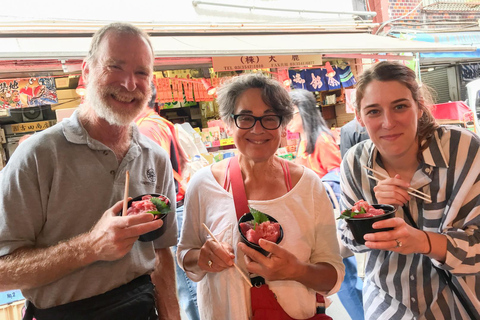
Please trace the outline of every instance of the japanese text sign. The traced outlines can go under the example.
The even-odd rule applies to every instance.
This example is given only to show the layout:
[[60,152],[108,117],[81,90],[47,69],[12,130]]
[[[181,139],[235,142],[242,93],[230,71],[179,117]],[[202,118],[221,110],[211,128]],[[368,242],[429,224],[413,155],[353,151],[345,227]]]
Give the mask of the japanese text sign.
[[322,65],[322,55],[272,55],[270,56],[247,56],[225,57],[212,57],[213,68],[215,72],[241,70],[276,68],[290,68],[314,65]]

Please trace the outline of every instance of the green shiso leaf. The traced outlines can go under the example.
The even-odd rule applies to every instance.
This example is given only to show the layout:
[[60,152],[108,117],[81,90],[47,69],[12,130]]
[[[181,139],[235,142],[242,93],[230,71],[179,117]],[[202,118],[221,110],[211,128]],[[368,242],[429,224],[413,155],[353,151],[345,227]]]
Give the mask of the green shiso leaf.
[[349,209],[344,210],[337,219],[337,220],[342,219],[347,219],[352,218],[358,214],[366,213],[366,210],[362,207],[359,212],[353,211]]
[[159,198],[155,197],[153,197],[149,200],[156,206],[157,210],[158,211],[149,211],[149,213],[151,213],[155,215],[158,214],[168,214],[170,211],[170,206],[164,202],[164,201]]
[[253,221],[254,229],[255,230],[257,224],[260,224],[269,220],[266,214],[253,208],[249,207],[250,208],[250,212],[252,215],[254,219]]
[[147,211],[147,213],[150,213],[154,215],[161,215],[162,213],[158,211]]

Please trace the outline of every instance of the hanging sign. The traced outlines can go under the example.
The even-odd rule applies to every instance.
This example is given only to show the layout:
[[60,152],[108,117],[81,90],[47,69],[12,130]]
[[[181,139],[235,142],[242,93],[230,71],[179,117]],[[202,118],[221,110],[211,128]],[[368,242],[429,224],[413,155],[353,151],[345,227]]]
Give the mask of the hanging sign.
[[46,105],[58,103],[58,101],[54,78],[50,77],[43,77],[39,78],[30,78],[24,79],[2,80],[0,82],[0,109],[19,108]]
[[289,68],[318,65],[322,65],[322,55],[271,55],[269,56],[252,56],[222,57],[212,57],[213,68],[215,72],[256,69],[275,68]]
[[29,132],[40,131],[52,126],[53,124],[52,122],[47,120],[48,121],[33,122],[16,124],[12,124],[11,127],[13,133],[20,133]]

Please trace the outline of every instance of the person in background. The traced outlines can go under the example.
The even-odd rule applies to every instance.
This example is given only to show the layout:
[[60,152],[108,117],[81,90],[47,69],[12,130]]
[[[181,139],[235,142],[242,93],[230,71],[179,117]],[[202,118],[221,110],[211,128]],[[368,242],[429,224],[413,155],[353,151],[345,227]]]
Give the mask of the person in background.
[[[141,113],[137,117],[135,121],[141,133],[145,135],[154,141],[164,149],[168,153],[173,170],[173,174],[175,179],[176,199],[177,203],[176,210],[176,214],[178,230],[177,241],[179,240],[181,227],[183,222],[184,200],[185,188],[182,177],[188,161],[188,158],[180,144],[176,128],[170,121],[160,116],[159,110],[156,102],[156,89],[153,81],[151,84],[152,96],[149,102]],[[177,292],[180,305],[190,320],[199,320],[197,301],[196,283],[189,279],[176,262],[176,274]],[[176,253],[176,246],[172,247],[174,256]]]
[[[361,125],[366,127],[370,140],[362,141],[347,152],[342,163],[341,172],[342,201],[345,207],[352,207],[356,201],[363,199],[371,204],[390,204],[397,207],[395,218],[374,222],[373,229],[392,228],[388,231],[366,234],[364,246],[356,242],[347,224],[341,224],[342,240],[353,252],[367,252],[367,259],[363,294],[366,319],[427,319],[479,319],[480,303],[479,298],[480,262],[477,258],[480,254],[480,189],[478,183],[480,179],[480,138],[466,129],[452,126],[439,127],[430,112],[428,91],[417,83],[415,72],[403,65],[393,62],[380,62],[364,72],[357,83],[356,94],[356,116]],[[410,187],[423,192],[423,199],[411,195]]]
[[340,132],[340,147],[342,160],[345,154],[351,147],[364,140],[369,139],[369,137],[365,127],[361,126],[356,117],[350,121],[346,124],[341,127]]
[[26,140],[34,134],[26,134],[22,136],[18,141],[18,145],[19,145],[25,141]]
[[[86,102],[69,118],[54,126],[32,136],[20,145],[0,176],[0,274],[0,290],[20,289],[27,300],[25,319],[158,319],[155,299],[162,319],[180,319],[175,287],[174,261],[169,247],[175,245],[177,232],[174,211],[163,221],[148,213],[121,217],[127,169],[130,173],[130,195],[161,193],[173,200],[175,196],[172,168],[165,151],[140,133],[132,122],[150,98],[154,56],[148,35],[132,25],[123,23],[112,23],[100,29],[93,37],[88,55],[82,66],[82,74],[87,83]],[[152,242],[137,242],[140,235],[157,229],[162,226],[167,230],[161,237]],[[151,273],[156,275],[152,284]]]
[[[329,184],[340,202],[340,185],[339,170],[341,161],[339,148],[332,136],[326,123],[316,105],[316,100],[314,95],[309,91],[300,89],[289,92],[294,108],[294,116],[292,120],[288,125],[288,130],[292,132],[299,132],[301,139],[297,154],[296,163],[301,163],[314,170],[325,183]],[[340,243],[340,249],[345,267],[345,277],[341,287],[337,294],[344,307],[353,320],[363,320],[362,281],[358,276],[357,271],[357,263],[354,254]]]
[[303,165],[315,171],[321,179],[328,173],[332,171],[338,172],[341,161],[339,148],[335,141],[331,132],[316,106],[316,100],[314,94],[304,89],[299,89],[289,92],[294,105],[294,116],[288,125],[288,131],[300,134],[300,140],[295,161],[295,163]]
[[[286,312],[290,317],[300,319],[330,319],[321,308],[317,309],[317,292],[327,295],[335,293],[340,287],[344,273],[336,238],[335,221],[330,201],[318,176],[311,170],[275,156],[282,135],[286,134],[286,125],[292,116],[292,106],[287,92],[280,83],[261,74],[247,74],[233,78],[218,90],[219,113],[238,149],[238,157],[230,158],[201,169],[193,176],[186,194],[185,215],[177,256],[180,265],[191,279],[198,282],[198,299],[201,319],[223,319],[236,320],[255,319],[268,320],[278,312]],[[279,245],[263,239],[259,242],[260,246],[272,254],[267,257],[241,243],[235,206],[230,185],[235,183],[234,179],[244,185],[246,195],[242,197],[249,206],[274,217],[284,229],[284,238]],[[242,271],[261,276],[269,286],[268,295],[279,304],[278,309],[266,311],[262,307],[270,307],[257,300],[256,287],[251,288],[232,264],[236,263]],[[216,237],[219,242],[214,241],[203,227],[202,223],[206,225]]]

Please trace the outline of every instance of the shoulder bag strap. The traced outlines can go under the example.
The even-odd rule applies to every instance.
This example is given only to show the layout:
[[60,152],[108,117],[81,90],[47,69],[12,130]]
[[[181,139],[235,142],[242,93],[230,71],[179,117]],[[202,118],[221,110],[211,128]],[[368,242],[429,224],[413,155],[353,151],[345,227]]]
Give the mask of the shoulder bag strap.
[[238,219],[246,213],[250,212],[249,208],[242,176],[241,170],[239,166],[238,160],[237,156],[230,159],[229,173],[234,201],[237,218]]
[[[432,266],[436,269],[440,276],[448,285],[455,294],[470,317],[470,319],[480,319],[480,314],[476,311],[474,307],[468,300],[459,290],[453,282],[451,273],[445,270],[439,268],[434,265]],[[419,229],[411,214],[408,206],[404,204],[403,208],[404,214],[408,219],[414,228]]]

